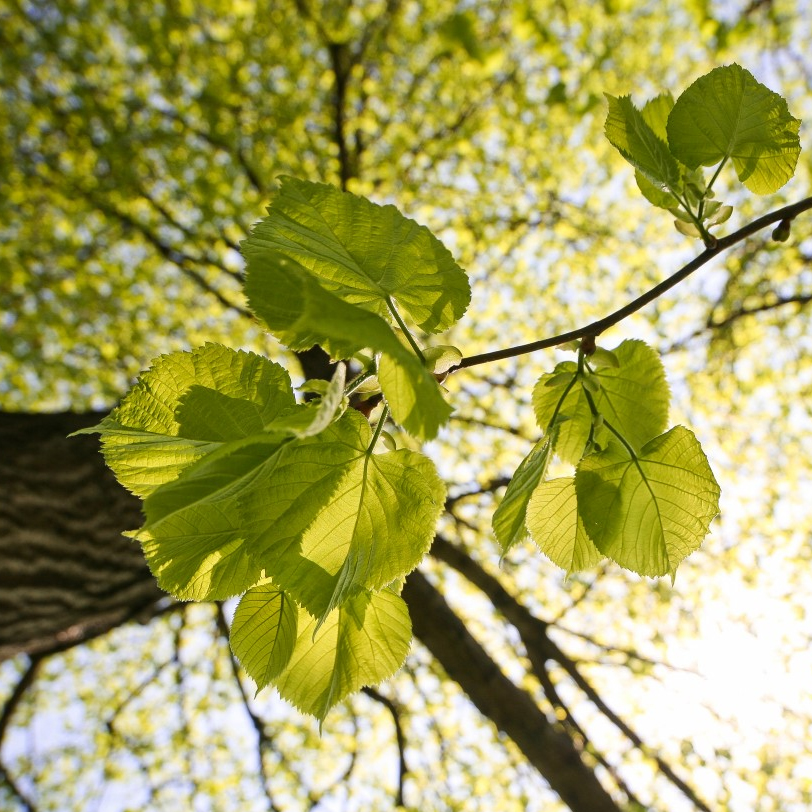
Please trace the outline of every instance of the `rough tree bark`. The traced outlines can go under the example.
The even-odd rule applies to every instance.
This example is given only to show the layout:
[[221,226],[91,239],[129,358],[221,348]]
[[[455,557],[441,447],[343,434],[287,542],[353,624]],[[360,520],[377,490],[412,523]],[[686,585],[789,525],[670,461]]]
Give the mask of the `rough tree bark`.
[[[104,465],[94,437],[66,438],[71,431],[99,422],[100,414],[0,414],[0,484],[4,498],[0,504],[0,660],[20,653],[45,654],[66,649],[132,619],[148,620],[166,599],[149,572],[137,545],[120,534],[141,524],[140,501],[121,488]],[[438,592],[421,574],[415,573],[407,579],[405,592],[416,634],[486,717],[515,742],[529,760],[574,812],[616,812],[619,808],[583,761],[572,740],[551,723],[530,696],[512,683],[499,669]]]

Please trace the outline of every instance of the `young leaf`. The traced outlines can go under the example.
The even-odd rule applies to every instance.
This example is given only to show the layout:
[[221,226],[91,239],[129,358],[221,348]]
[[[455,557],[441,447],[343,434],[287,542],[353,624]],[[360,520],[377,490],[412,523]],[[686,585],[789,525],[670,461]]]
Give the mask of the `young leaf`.
[[677,100],[669,116],[667,128],[669,144],[674,155],[688,167],[711,166],[730,158],[742,183],[754,193],[765,194],[775,192],[793,176],[800,151],[799,130],[800,122],[790,115],[786,100],[758,82],[750,73],[735,63],[714,70],[694,82]]
[[238,439],[253,431],[260,431],[281,412],[294,406],[295,400],[288,373],[279,365],[252,353],[237,351],[216,344],[208,344],[191,352],[180,352],[159,357],[117,407],[97,426],[81,432],[102,434],[102,449],[107,463],[122,484],[140,497],[146,497],[158,487],[177,478],[181,471],[228,440]]
[[272,431],[289,431],[299,437],[315,436],[328,427],[343,411],[346,407],[347,400],[343,394],[346,381],[346,364],[338,363],[330,381],[318,381],[321,396],[319,400],[289,411],[273,420],[267,428]]
[[663,189],[651,181],[641,171],[635,170],[635,180],[640,191],[651,204],[660,208],[667,209],[677,208],[681,205],[678,199],[668,191]]
[[272,585],[256,586],[244,594],[235,611],[230,630],[230,644],[233,651],[250,677],[255,681],[258,691],[266,686],[285,669],[289,662],[298,636],[298,620],[299,610],[289,596]]
[[618,97],[607,95],[609,111],[605,125],[605,134],[608,139],[634,167],[642,173],[655,185],[665,190],[676,188],[680,182],[680,171],[677,163],[665,141],[658,136],[628,96]]
[[527,506],[527,527],[532,538],[542,552],[569,574],[595,566],[603,557],[587,534],[578,513],[576,491],[574,477],[549,480],[540,484],[532,495]]
[[539,441],[521,463],[514,474],[498,507],[493,516],[492,524],[497,540],[501,546],[503,555],[507,553],[512,546],[522,540],[527,532],[525,522],[527,507],[533,492],[545,475],[553,447],[553,435],[547,435]]
[[678,426],[646,443],[635,458],[620,444],[613,441],[605,451],[585,457],[578,466],[575,481],[579,514],[588,534],[599,550],[625,568],[646,576],[673,574],[681,561],[699,547],[719,509],[719,488],[697,439],[688,429]]
[[[593,398],[598,410],[624,437],[636,449],[665,430],[668,415],[669,393],[662,364],[656,352],[641,340],[626,340],[613,350],[618,366],[604,366],[589,377],[596,392]],[[559,407],[559,402],[568,382],[577,374],[577,367],[572,361],[557,365],[555,372],[541,377],[533,390],[533,403],[539,426],[543,429],[548,425],[558,406],[560,416],[568,418],[559,428],[554,451],[563,460],[575,464],[582,458],[592,425],[592,414],[580,383],[572,387]],[[555,381],[558,385],[548,386]]]
[[285,668],[273,681],[281,696],[292,703],[302,712],[310,714],[323,721],[330,709],[351,693],[367,685],[376,685],[393,674],[402,664],[408,652],[411,638],[411,625],[407,607],[403,599],[387,590],[372,594],[364,592],[357,595],[329,614],[316,632],[317,621],[302,610],[298,614],[298,635],[294,649]]
[[323,287],[348,303],[388,319],[387,296],[423,331],[431,333],[447,329],[463,315],[470,300],[470,287],[465,273],[454,261],[450,253],[428,229],[405,217],[393,205],[381,206],[331,186],[284,177],[279,192],[269,208],[267,217],[257,224],[242,248],[247,260],[247,288],[255,297],[272,298],[275,294],[275,266],[281,257],[287,257],[319,279]]
[[452,368],[459,364],[463,357],[461,352],[458,348],[448,345],[435,345],[423,349],[423,354],[427,368],[432,374],[439,375],[447,372]]

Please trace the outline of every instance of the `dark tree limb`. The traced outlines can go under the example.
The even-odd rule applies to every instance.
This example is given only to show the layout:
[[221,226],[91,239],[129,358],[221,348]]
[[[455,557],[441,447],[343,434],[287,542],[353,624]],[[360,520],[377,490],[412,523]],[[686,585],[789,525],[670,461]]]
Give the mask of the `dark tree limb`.
[[508,679],[448,605],[443,597],[420,572],[415,571],[408,577],[402,593],[409,606],[414,632],[441,664],[450,678],[457,682],[481,713],[512,740],[573,812],[616,812],[620,809],[598,780],[595,774],[583,761],[572,740],[552,724],[539,708],[531,696]]

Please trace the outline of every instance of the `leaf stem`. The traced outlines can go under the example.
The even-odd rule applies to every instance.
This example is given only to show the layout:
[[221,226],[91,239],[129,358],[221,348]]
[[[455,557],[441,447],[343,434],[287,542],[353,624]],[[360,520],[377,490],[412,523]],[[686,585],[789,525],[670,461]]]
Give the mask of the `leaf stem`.
[[706,186],[706,192],[712,191],[712,188],[719,176],[728,159],[729,156],[725,156],[715,171],[709,182]]
[[374,430],[373,436],[366,452],[367,457],[371,455],[383,429],[385,423],[389,416],[389,408],[387,404],[384,404],[383,410]]
[[599,320],[580,328],[536,341],[467,357],[449,372],[515,357],[553,347],[589,336],[596,337],[653,301],[678,284],[719,254],[761,230],[785,219],[792,219],[801,213],[812,209],[812,196],[756,219],[735,232],[719,239],[713,247],[708,247],[700,254],[669,277],[626,305]]
[[549,436],[554,425],[557,417],[566,398],[578,379],[578,375],[576,372],[565,388],[544,431],[544,434]]
[[391,297],[387,295],[386,300],[389,309],[400,328],[403,332],[410,345],[422,362],[426,362],[424,356],[419,346],[414,339],[400,315],[395,307]]

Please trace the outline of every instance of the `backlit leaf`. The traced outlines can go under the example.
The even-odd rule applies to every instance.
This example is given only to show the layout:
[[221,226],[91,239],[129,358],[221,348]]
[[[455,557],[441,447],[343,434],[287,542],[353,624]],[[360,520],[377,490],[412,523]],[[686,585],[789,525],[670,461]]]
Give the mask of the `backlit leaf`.
[[122,484],[139,496],[145,497],[161,485],[176,479],[182,470],[226,441],[237,439],[261,430],[281,412],[294,406],[295,400],[288,373],[279,365],[252,353],[237,351],[216,344],[207,344],[199,349],[162,356],[143,374],[121,403],[96,427],[85,429],[82,433],[99,432],[102,436],[102,448],[106,461]]
[[447,329],[463,315],[470,299],[470,289],[465,272],[457,266],[449,252],[428,229],[405,217],[393,205],[381,206],[331,186],[285,177],[266,217],[254,229],[242,246],[248,264],[246,288],[251,306],[264,317],[255,300],[273,298],[276,285],[276,268],[280,257],[287,257],[316,277],[324,288],[347,303],[388,318],[387,297],[391,297],[404,314],[423,331],[431,333]]
[[250,677],[255,681],[258,691],[266,686],[285,669],[289,662],[297,639],[299,610],[289,596],[272,585],[262,585],[249,590],[241,599],[235,611],[230,630],[230,644],[233,651]]
[[688,167],[712,166],[731,158],[739,178],[749,190],[759,194],[774,193],[793,176],[800,151],[799,130],[800,122],[790,115],[786,101],[779,95],[758,82],[751,73],[735,63],[714,70],[694,82],[677,100],[670,114],[667,127],[669,144],[674,155]]
[[[603,366],[589,377],[595,392],[593,399],[600,414],[636,449],[666,429],[668,415],[669,393],[662,364],[656,352],[642,341],[626,340],[613,350],[618,366]],[[542,429],[548,426],[558,408],[558,416],[567,419],[560,424],[554,452],[563,460],[576,464],[583,454],[592,426],[592,415],[580,381],[576,381],[559,406],[567,385],[577,374],[577,365],[572,362],[558,364],[554,373],[541,376],[533,391],[533,403],[538,423]]]
[[298,635],[293,651],[284,670],[272,680],[281,696],[302,711],[323,721],[330,709],[351,693],[365,686],[376,685],[393,674],[402,664],[408,652],[411,638],[411,623],[404,599],[387,590],[373,594],[364,592],[355,596],[329,614],[316,632],[317,621],[302,610],[298,614]]
[[589,536],[600,551],[624,567],[642,575],[657,576],[674,573],[679,563],[699,547],[719,509],[719,488],[697,439],[688,429],[678,426],[646,444],[635,458],[620,443],[613,443],[604,451],[585,457],[578,467],[575,479],[579,515]]
[[504,555],[515,544],[523,539],[527,531],[525,522],[528,503],[535,489],[544,476],[552,453],[553,444],[551,436],[545,436],[534,447],[521,463],[513,475],[500,504],[493,515],[493,528]]
[[677,162],[669,150],[668,144],[655,132],[628,96],[616,97],[607,95],[609,111],[605,125],[605,134],[608,139],[634,167],[642,173],[654,184],[663,189],[673,189],[680,184],[680,172]]
[[603,557],[587,534],[577,510],[577,498],[574,477],[546,480],[536,488],[527,506],[527,527],[532,538],[542,552],[568,573],[575,572],[595,566]]
[[422,439],[433,439],[451,412],[433,375],[426,369],[412,350],[404,345],[384,318],[356,304],[350,304],[332,293],[318,280],[294,260],[266,251],[252,260],[255,273],[245,283],[251,307],[264,319],[273,333],[292,349],[301,350],[320,344],[335,358],[348,358],[367,348],[383,353],[379,380],[395,419],[409,432]]

